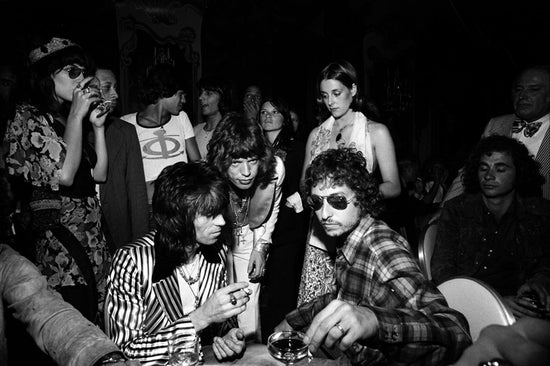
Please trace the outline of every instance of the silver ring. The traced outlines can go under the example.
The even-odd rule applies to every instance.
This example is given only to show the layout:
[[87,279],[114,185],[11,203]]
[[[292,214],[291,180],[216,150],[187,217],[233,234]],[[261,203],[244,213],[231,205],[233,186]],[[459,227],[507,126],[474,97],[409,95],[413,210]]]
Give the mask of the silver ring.
[[347,333],[345,329],[339,324],[341,323],[337,323],[335,326],[344,336]]
[[83,93],[87,94],[88,93],[90,92],[90,88],[87,87],[83,89]]
[[237,303],[237,299],[232,293],[230,296],[230,302],[234,307]]

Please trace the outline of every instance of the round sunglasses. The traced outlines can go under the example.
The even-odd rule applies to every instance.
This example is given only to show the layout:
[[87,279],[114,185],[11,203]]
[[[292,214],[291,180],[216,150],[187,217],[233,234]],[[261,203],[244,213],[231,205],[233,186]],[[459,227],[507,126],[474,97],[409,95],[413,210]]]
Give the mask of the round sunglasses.
[[348,204],[352,202],[353,198],[347,200],[346,196],[334,194],[333,195],[323,196],[315,195],[311,195],[307,197],[307,203],[312,209],[316,211],[322,208],[324,200],[326,200],[328,204],[332,207],[337,210],[344,210],[347,208]]
[[69,78],[74,79],[78,78],[81,75],[87,70],[84,68],[79,67],[75,65],[68,65],[61,69],[64,71],[68,73]]

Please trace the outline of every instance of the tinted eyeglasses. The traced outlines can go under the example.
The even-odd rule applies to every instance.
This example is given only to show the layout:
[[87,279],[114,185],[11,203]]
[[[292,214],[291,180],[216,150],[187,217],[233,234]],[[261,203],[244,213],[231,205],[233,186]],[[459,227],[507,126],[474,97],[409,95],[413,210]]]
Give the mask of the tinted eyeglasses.
[[347,200],[345,196],[339,195],[333,194],[335,195],[323,196],[315,195],[311,195],[307,197],[307,203],[312,209],[316,211],[322,208],[324,200],[326,200],[330,206],[337,210],[344,210],[347,208],[348,204],[352,202],[353,198]]
[[84,68],[79,67],[75,65],[67,65],[69,66],[65,66],[62,70],[66,72],[71,79],[75,79],[77,78],[84,73],[86,69]]

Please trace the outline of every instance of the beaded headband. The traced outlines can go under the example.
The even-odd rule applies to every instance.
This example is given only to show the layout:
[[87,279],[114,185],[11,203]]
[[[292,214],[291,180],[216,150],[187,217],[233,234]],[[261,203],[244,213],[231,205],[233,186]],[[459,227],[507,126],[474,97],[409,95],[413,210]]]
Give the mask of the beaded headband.
[[79,46],[70,40],[54,37],[47,43],[33,50],[29,54],[29,58],[31,65],[38,61],[44,57],[70,46]]

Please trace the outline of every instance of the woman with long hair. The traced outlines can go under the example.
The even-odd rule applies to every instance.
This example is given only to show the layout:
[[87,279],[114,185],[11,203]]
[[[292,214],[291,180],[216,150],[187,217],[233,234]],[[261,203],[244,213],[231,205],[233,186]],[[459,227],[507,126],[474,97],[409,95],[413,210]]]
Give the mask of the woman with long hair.
[[293,209],[292,200],[292,195],[299,190],[301,174],[304,158],[304,143],[295,138],[290,110],[285,100],[276,96],[267,96],[261,105],[259,115],[260,123],[267,141],[275,150],[275,155],[281,158],[285,167],[285,177],[282,187],[282,204],[279,211],[278,220],[273,233],[273,247],[271,248],[264,281],[265,286],[262,290],[262,303],[267,311],[261,313],[264,340],[271,334],[274,328],[283,319],[286,314],[296,308],[298,291],[303,260],[307,230],[307,221],[309,210],[297,212]]
[[[30,104],[22,104],[17,107],[15,117],[9,121],[6,135],[9,148],[6,163],[9,174],[20,177],[30,189],[30,200],[21,203],[30,209],[35,251],[35,262],[48,280],[49,286],[61,293],[64,299],[73,305],[90,320],[101,323],[106,277],[111,258],[100,224],[100,205],[95,189],[95,183],[105,181],[107,174],[107,152],[105,142],[104,126],[106,115],[101,109],[93,106],[100,101],[100,91],[87,85],[93,79],[94,67],[93,62],[82,48],[70,40],[54,37],[31,51],[29,55],[30,87]],[[93,146],[84,138],[90,130],[94,141]]]
[[[393,141],[388,129],[384,124],[372,121],[362,113],[363,99],[360,92],[357,71],[348,61],[341,60],[327,64],[318,77],[318,101],[322,112],[327,118],[309,134],[306,145],[302,179],[312,160],[323,151],[334,148],[354,148],[363,153],[366,160],[366,169],[371,173],[377,173],[380,177],[379,191],[383,198],[397,197],[401,191]],[[334,243],[324,232],[317,220],[310,220],[310,232],[307,244],[298,302],[301,304],[330,291],[334,286],[334,266],[332,256],[335,251]]]

